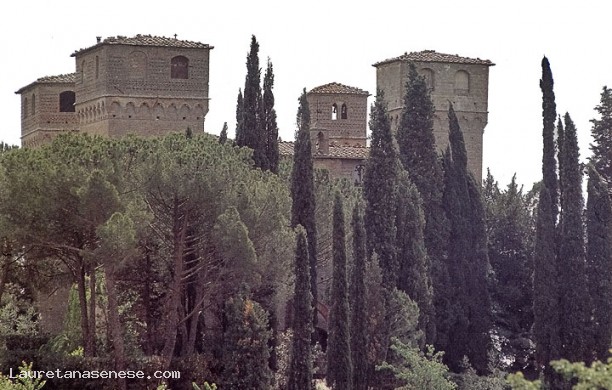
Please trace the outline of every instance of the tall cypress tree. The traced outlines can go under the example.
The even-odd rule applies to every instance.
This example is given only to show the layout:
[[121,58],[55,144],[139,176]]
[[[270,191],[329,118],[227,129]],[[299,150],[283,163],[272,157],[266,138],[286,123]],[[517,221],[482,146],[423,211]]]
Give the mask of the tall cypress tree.
[[589,164],[588,196],[587,205],[587,276],[590,295],[592,300],[591,342],[590,352],[594,360],[605,361],[612,338],[612,285],[609,280],[612,273],[612,211],[608,186],[606,182],[593,166]]
[[541,63],[542,69],[542,77],[540,81],[540,86],[543,96],[542,106],[543,124],[543,158],[542,162],[543,178],[543,182],[550,194],[553,216],[556,224],[559,203],[557,174],[557,170],[555,156],[555,145],[554,140],[555,122],[557,118],[556,109],[555,97],[553,89],[554,82],[548,59],[544,56]]
[[479,186],[467,168],[467,155],[462,134],[452,103],[449,108],[449,132],[450,150],[446,154],[445,191],[444,196],[446,212],[449,217],[450,227],[448,270],[456,300],[453,302],[455,316],[450,330],[447,351],[449,365],[454,369],[459,369],[461,361],[465,355],[479,372],[486,372],[488,368],[488,355],[491,344],[489,333],[491,328],[491,311],[490,300],[487,288],[487,271],[489,267],[486,240],[485,213]]
[[539,199],[537,213],[534,265],[534,337],[536,345],[535,357],[537,369],[544,374],[545,381],[550,384],[554,378],[553,372],[549,365],[550,361],[557,359],[559,355],[559,297],[558,274],[555,249],[555,221],[549,192],[545,185],[542,185],[539,194]]
[[397,279],[399,270],[396,253],[396,230],[395,219],[397,192],[398,172],[399,166],[386,105],[383,99],[383,92],[379,90],[371,110],[370,121],[369,125],[372,133],[369,158],[367,162],[363,185],[364,196],[366,203],[365,218],[364,218],[367,235],[367,251],[369,259],[376,252],[382,270],[383,284],[390,291],[397,286]]
[[590,146],[593,155],[589,159],[594,165],[598,172],[610,183],[612,179],[612,90],[604,85],[601,95],[600,104],[594,108],[601,118],[591,120],[592,126],[591,132],[594,141]]
[[365,280],[366,266],[365,229],[363,221],[363,216],[359,205],[356,204],[352,214],[353,264],[349,292],[350,306],[350,330],[351,352],[353,368],[353,386],[355,390],[367,390],[368,382],[368,362],[367,358],[368,332],[366,326],[366,287]]
[[587,345],[585,337],[588,326],[590,304],[586,281],[583,211],[582,180],[576,131],[575,125],[567,112],[564,117],[565,125],[563,150],[563,170],[561,174],[563,187],[562,192],[563,196],[562,221],[560,232],[558,262],[560,297],[560,313],[559,317],[560,327],[561,357],[573,361],[581,361],[589,357],[586,351]]
[[258,55],[259,49],[259,44],[253,34],[251,41],[250,50],[247,56],[247,73],[245,83],[243,102],[242,121],[242,131],[244,134],[244,144],[238,146],[246,146],[253,149],[253,158],[256,166],[264,170],[268,169],[269,165],[265,148],[266,147],[265,136],[263,126],[264,122],[263,117],[263,101],[260,81],[261,72]]
[[241,88],[239,90],[237,99],[236,114],[236,120],[235,141],[237,146],[245,146],[245,136],[243,126],[243,119],[244,101]]
[[266,71],[264,76],[263,93],[264,125],[265,142],[266,142],[265,148],[267,160],[269,165],[269,170],[274,173],[278,173],[279,154],[278,143],[278,134],[277,117],[274,105],[274,96],[273,92],[274,78],[272,62],[268,59]]
[[[414,64],[410,64],[409,73],[401,118],[397,133],[400,159],[421,196],[423,211],[425,219],[424,234],[425,246],[432,266],[428,271],[432,279],[433,291],[436,296],[434,300],[438,309],[442,314],[446,310],[447,300],[445,296],[447,282],[445,276],[445,266],[446,246],[448,239],[448,223],[442,205],[443,182],[444,178],[441,165],[440,157],[437,150],[433,130],[433,121],[435,110],[425,79],[419,75]],[[436,334],[434,317],[426,334],[426,342],[434,344]],[[444,326],[440,322],[440,328],[444,333]]]
[[[562,220],[563,216],[562,213],[564,206],[564,202],[563,191],[564,187],[563,183],[564,179],[563,176],[565,172],[563,167],[564,161],[564,151],[563,146],[565,142],[565,132],[563,123],[561,117],[559,116],[557,124],[557,155],[559,171],[558,178],[558,198],[559,210],[558,208],[559,215],[558,220],[556,223],[558,227],[562,226]],[[556,208],[554,212],[557,212]],[[556,247],[559,249],[559,246]]]
[[295,287],[293,303],[294,320],[293,321],[293,330],[292,351],[288,377],[288,390],[309,390],[313,388],[313,374],[311,344],[311,334],[313,330],[311,306],[312,302],[309,262],[308,246],[306,240],[307,233],[301,226],[297,226],[297,240],[295,260]]
[[406,171],[401,168],[399,177],[396,219],[397,233],[397,255],[399,266],[398,288],[408,294],[419,306],[419,317],[418,326],[425,336],[425,340],[433,340],[435,335],[434,311],[433,307],[429,260],[425,246],[423,232],[425,223],[421,203],[421,198],[416,188],[409,179]]
[[316,327],[317,319],[317,259],[316,255],[317,243],[317,236],[315,212],[314,170],[311,150],[310,129],[310,111],[305,88],[299,99],[299,106],[297,116],[297,123],[298,127],[294,149],[294,162],[292,170],[291,192],[292,200],[291,220],[292,226],[302,225],[307,233],[309,255],[310,273],[313,313],[313,323]]
[[331,300],[328,331],[329,335],[327,350],[327,366],[331,369],[327,370],[326,382],[331,388],[351,390],[353,377],[350,344],[349,317],[349,309],[347,275],[344,210],[340,192],[336,192],[335,196],[333,214],[333,233],[332,242],[333,262]]

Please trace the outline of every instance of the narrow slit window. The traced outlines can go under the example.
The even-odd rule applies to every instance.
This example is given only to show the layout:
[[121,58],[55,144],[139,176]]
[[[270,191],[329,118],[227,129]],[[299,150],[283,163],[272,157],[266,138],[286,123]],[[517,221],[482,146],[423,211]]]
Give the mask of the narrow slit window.
[[346,104],[342,104],[341,109],[341,119],[347,119],[347,108]]
[[332,106],[331,115],[331,119],[333,120],[337,120],[338,109],[336,104],[334,103]]

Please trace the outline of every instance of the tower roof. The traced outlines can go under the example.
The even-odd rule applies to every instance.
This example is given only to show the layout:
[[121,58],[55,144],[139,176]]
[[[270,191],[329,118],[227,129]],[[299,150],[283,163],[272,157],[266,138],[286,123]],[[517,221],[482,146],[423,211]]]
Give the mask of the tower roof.
[[377,67],[381,65],[398,61],[413,62],[430,62],[447,63],[470,64],[477,64],[491,66],[496,65],[489,60],[485,60],[478,58],[471,58],[448,54],[439,53],[434,50],[423,50],[425,51],[405,53],[397,57],[384,60],[373,64],[373,66]]
[[90,47],[77,50],[70,56],[74,57],[78,55],[89,51],[104,45],[120,45],[143,46],[163,47],[182,48],[209,49],[213,49],[213,46],[198,42],[165,37],[138,34],[134,37],[127,37],[123,36],[109,37],[103,40]]
[[334,82],[316,87],[310,90],[307,94],[354,94],[370,96],[367,91],[354,87],[348,86],[337,82]]
[[59,84],[76,83],[76,73],[69,73],[67,74],[54,75],[41,77],[35,81],[21,88],[14,93],[19,94],[25,90],[37,84]]

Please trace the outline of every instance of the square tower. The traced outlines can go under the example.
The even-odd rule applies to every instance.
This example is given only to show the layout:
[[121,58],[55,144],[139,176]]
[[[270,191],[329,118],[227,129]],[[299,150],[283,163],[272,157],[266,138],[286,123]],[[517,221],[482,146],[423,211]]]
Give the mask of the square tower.
[[325,169],[334,177],[344,177],[360,183],[363,163],[367,156],[367,100],[369,93],[361,89],[334,82],[313,88],[306,94],[311,114],[311,124],[310,133],[315,167]]
[[383,91],[391,121],[392,128],[395,132],[399,125],[409,73],[409,64],[413,63],[419,72],[425,79],[429,87],[433,103],[436,109],[434,120],[434,133],[438,150],[443,152],[448,145],[448,115],[449,102],[452,102],[464,136],[468,159],[468,167],[478,181],[482,179],[482,165],[483,133],[488,120],[488,87],[489,67],[494,65],[491,61],[438,53],[432,50],[406,53],[398,57],[382,61],[373,65],[377,70],[377,88]]
[[49,142],[58,134],[64,131],[78,131],[78,122],[75,113],[75,73],[52,76],[47,76],[38,79],[34,82],[20,89],[15,93],[21,95],[21,142],[23,147],[35,147]]
[[209,92],[209,52],[213,47],[203,43],[146,35],[139,35],[130,38],[121,36],[99,39],[95,46],[79,50],[72,54],[76,63],[75,89],[76,93],[76,112],[81,132],[111,136],[121,136],[129,134],[148,136],[162,135],[171,132],[183,132],[189,127],[194,133],[203,132],[205,116],[208,112]]

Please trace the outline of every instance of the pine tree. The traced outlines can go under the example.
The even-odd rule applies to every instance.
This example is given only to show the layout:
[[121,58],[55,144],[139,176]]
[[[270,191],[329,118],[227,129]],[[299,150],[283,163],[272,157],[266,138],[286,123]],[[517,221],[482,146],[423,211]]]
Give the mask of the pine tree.
[[274,107],[274,96],[273,92],[274,78],[272,62],[268,59],[266,71],[264,76],[263,93],[264,123],[264,130],[266,145],[265,149],[270,172],[278,173],[279,154],[278,143],[278,128],[276,119],[277,117]]
[[312,301],[309,265],[309,260],[308,247],[306,241],[307,232],[301,227],[297,227],[297,242],[295,260],[295,289],[293,303],[293,311],[294,315],[293,324],[293,330],[292,351],[288,377],[288,390],[308,390],[312,389],[313,379],[313,374],[311,344],[311,334],[313,330],[311,305]]
[[573,361],[581,361],[589,356],[585,351],[587,344],[585,339],[589,321],[588,310],[590,305],[586,281],[583,211],[582,180],[576,131],[575,126],[568,113],[564,116],[565,125],[563,151],[563,171],[560,175],[563,179],[563,193],[562,223],[560,232],[558,260],[560,299],[559,307],[560,335],[561,346],[560,351],[561,357]]
[[227,122],[224,122],[224,124],[219,137],[219,141],[221,144],[225,144],[227,141],[227,131],[228,129]]
[[403,291],[420,306],[418,326],[425,336],[425,340],[433,340],[435,335],[435,329],[430,272],[429,259],[425,248],[423,232],[425,223],[421,203],[421,198],[416,188],[409,179],[405,170],[401,169],[399,179],[396,219],[397,233],[397,255],[399,266],[398,289]]
[[313,325],[316,326],[317,320],[317,313],[316,309],[317,299],[317,259],[316,255],[317,243],[317,237],[315,209],[314,170],[311,150],[310,129],[310,111],[306,97],[305,88],[299,100],[299,106],[297,116],[297,123],[298,127],[294,149],[294,162],[292,172],[291,193],[292,199],[291,220],[292,226],[302,225],[307,231],[310,273],[313,313]]
[[557,283],[558,275],[556,258],[555,229],[554,215],[548,189],[543,184],[540,189],[537,213],[535,250],[534,259],[534,337],[536,346],[535,357],[537,369],[542,372],[547,383],[551,383],[554,379],[553,372],[548,363],[559,357],[559,288]]
[[245,145],[245,137],[244,130],[243,121],[244,101],[241,88],[239,92],[237,99],[236,114],[236,122],[235,139],[236,145],[241,147]]
[[224,313],[226,324],[223,336],[223,368],[223,388],[262,389],[270,389],[272,373],[268,365],[269,351],[268,346],[269,332],[267,328],[267,314],[261,306],[243,293],[230,299],[226,302]]
[[363,216],[359,205],[356,204],[352,214],[353,264],[349,292],[350,306],[350,329],[351,351],[353,367],[353,385],[355,390],[367,390],[368,380],[368,362],[367,358],[368,352],[368,334],[366,321],[367,317],[366,312],[366,287],[365,283],[366,263],[365,232],[363,221]]
[[590,295],[592,300],[591,343],[591,351],[594,360],[605,361],[612,338],[612,285],[609,280],[612,273],[612,211],[608,186],[603,178],[591,164],[589,170],[587,212],[587,276]]
[[327,372],[326,381],[329,386],[335,389],[342,389],[351,390],[353,377],[352,368],[350,344],[349,317],[349,307],[348,296],[345,233],[343,203],[340,192],[336,192],[334,203],[333,218],[333,235],[332,239],[333,265],[331,297],[331,305],[329,317],[327,356],[327,367],[331,368]]
[[610,183],[612,179],[612,90],[604,85],[601,95],[600,104],[594,108],[601,118],[591,120],[592,126],[591,133],[593,137],[594,141],[590,146],[593,155],[589,159],[594,165],[598,172]]
[[542,108],[543,122],[543,162],[542,166],[543,172],[543,182],[550,194],[552,210],[553,210],[553,218],[556,222],[558,212],[559,202],[554,139],[555,123],[557,118],[556,109],[555,97],[553,89],[554,83],[548,59],[544,57],[541,64],[542,68],[542,77],[540,81],[540,86],[543,96]]
[[383,286],[391,290],[397,286],[398,266],[395,246],[396,242],[396,231],[395,220],[398,174],[398,159],[391,131],[386,105],[383,99],[383,93],[379,89],[375,102],[372,106],[369,125],[372,133],[369,158],[367,162],[363,185],[364,196],[366,203],[365,216],[364,220],[367,234],[367,252],[370,259],[374,253],[377,253],[383,276]]
[[455,296],[454,307],[454,322],[450,329],[447,350],[447,358],[450,366],[454,369],[458,369],[463,356],[467,356],[474,367],[481,373],[486,372],[488,368],[488,354],[491,344],[489,333],[491,328],[491,308],[487,285],[488,257],[487,253],[485,213],[479,186],[467,168],[467,155],[462,133],[452,105],[449,108],[449,135],[450,147],[445,154],[445,190],[444,197],[446,212],[449,217],[450,227],[448,270]]
[[244,135],[244,145],[238,146],[246,146],[253,149],[253,158],[255,165],[263,170],[268,169],[269,165],[265,148],[266,147],[265,136],[263,126],[264,122],[263,117],[263,101],[260,80],[261,72],[258,55],[259,49],[259,44],[253,34],[251,41],[250,50],[247,56],[247,73],[245,83],[243,102],[242,122],[241,124]]

